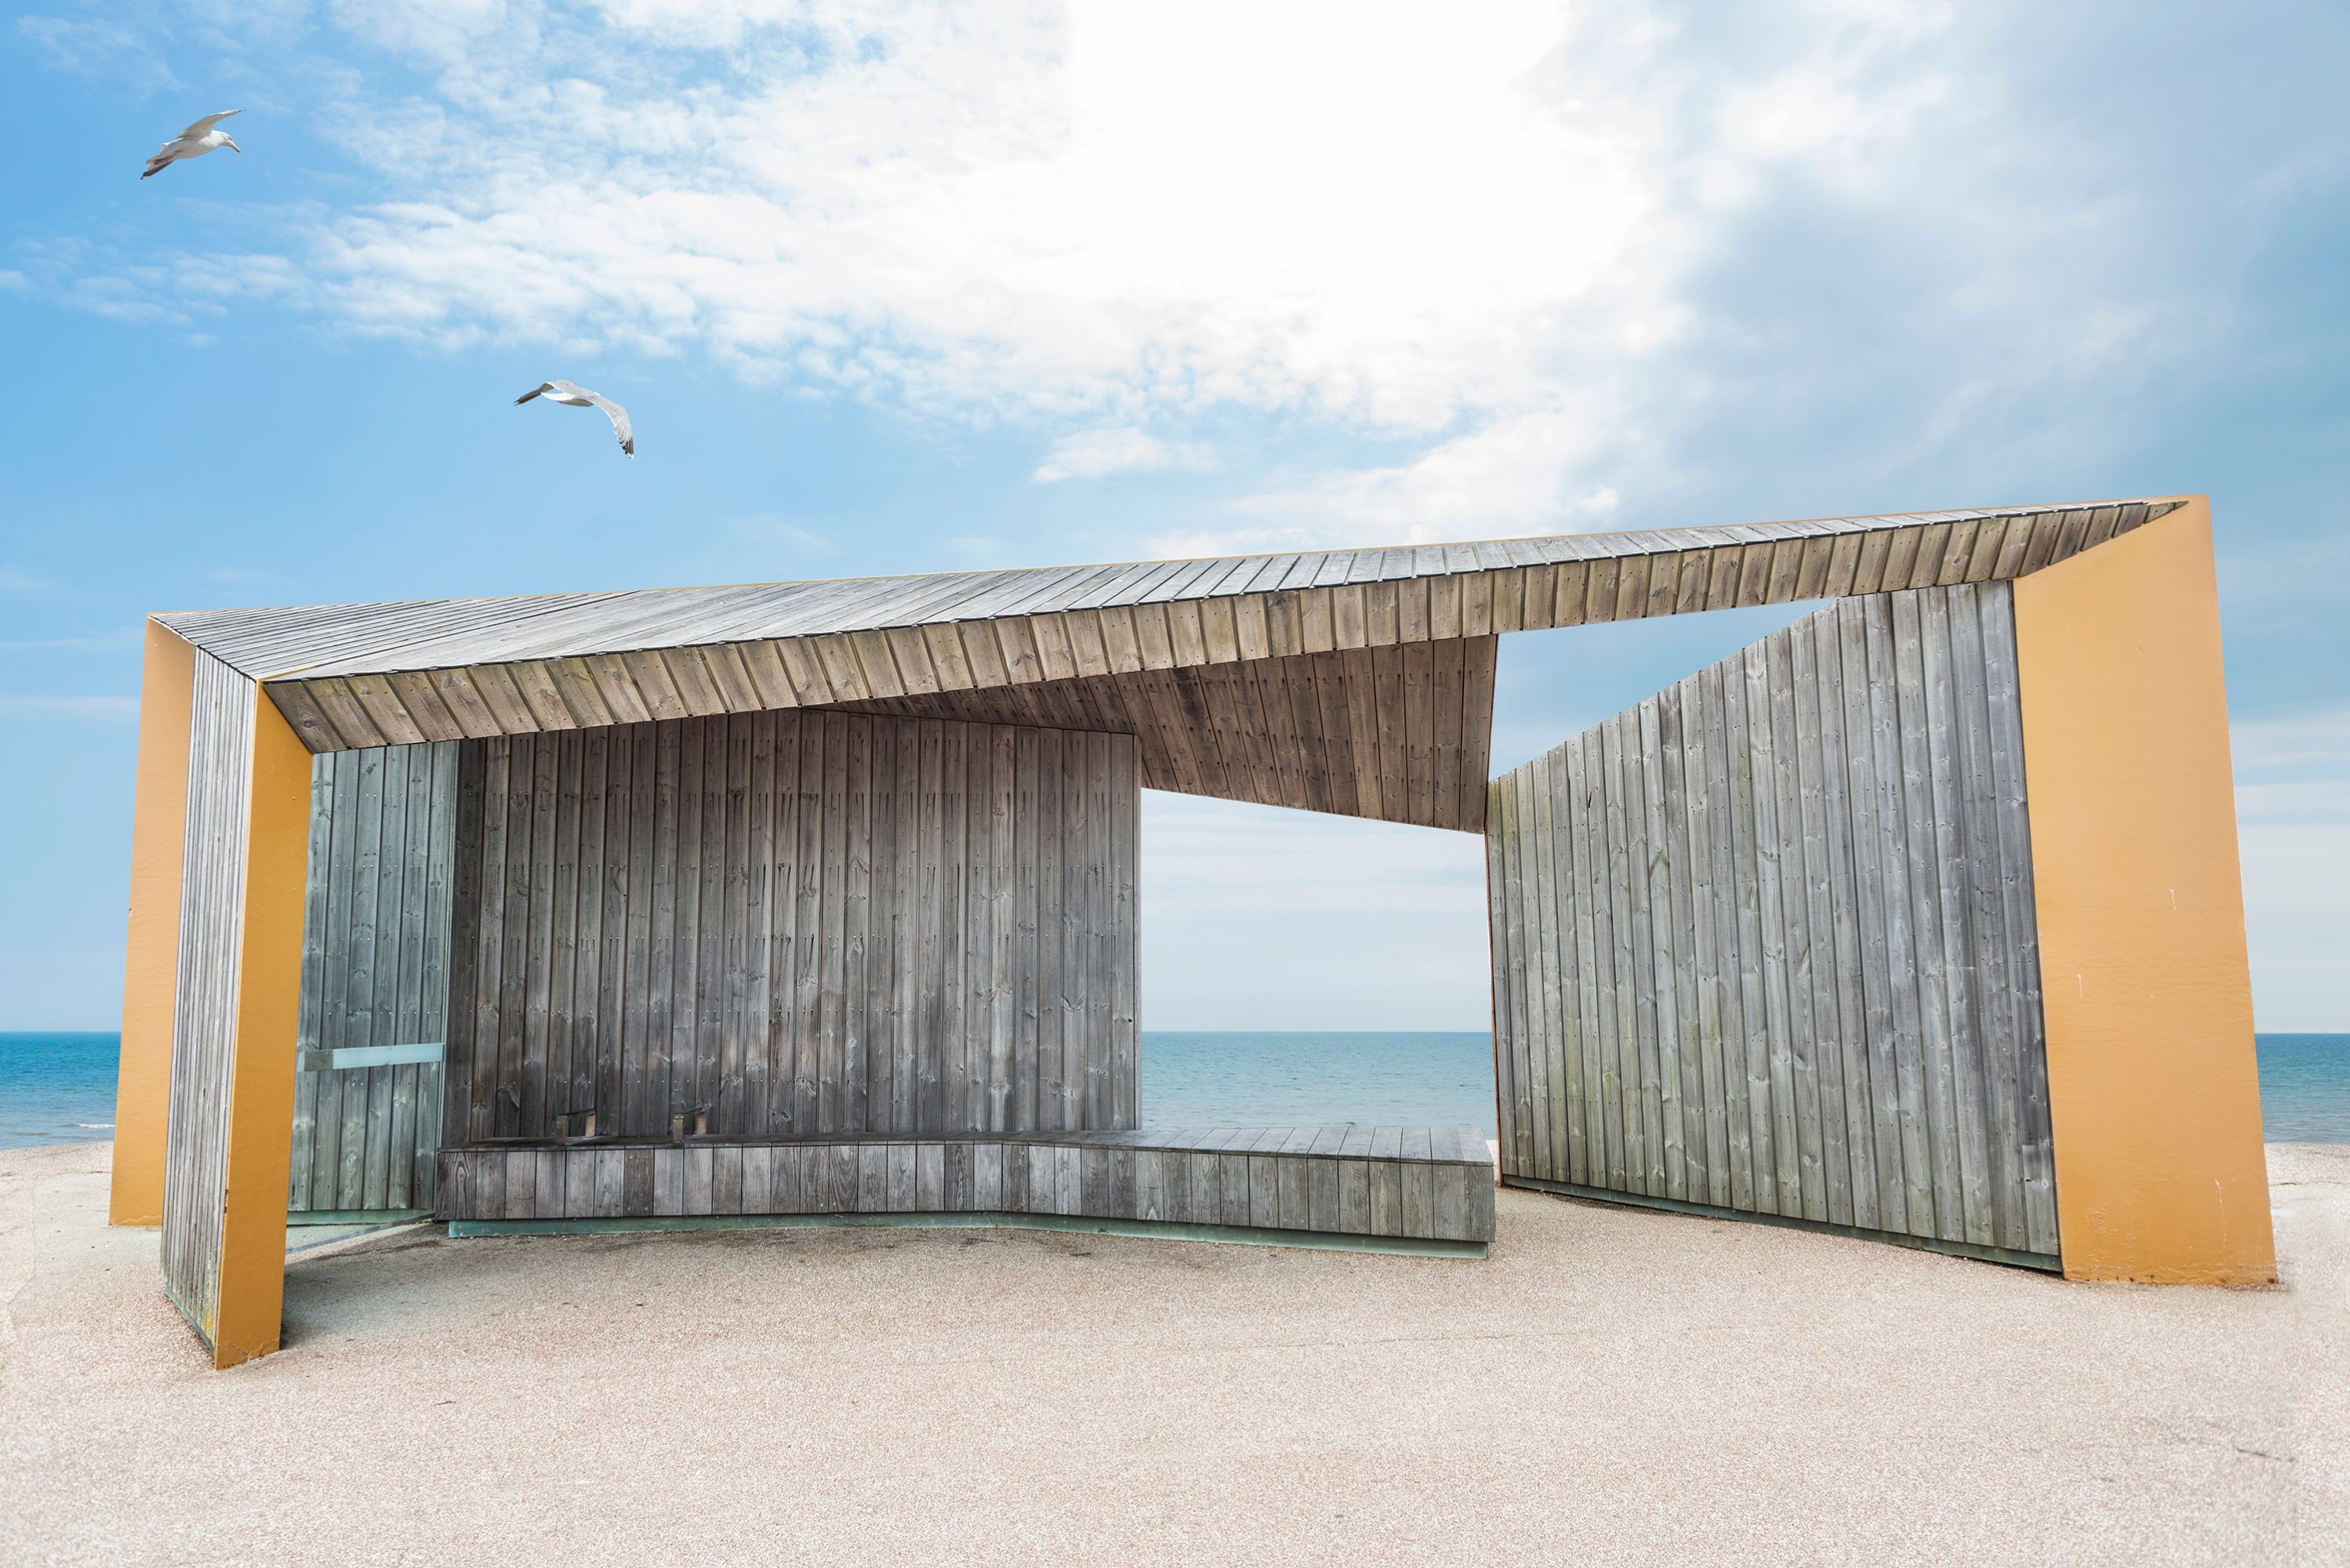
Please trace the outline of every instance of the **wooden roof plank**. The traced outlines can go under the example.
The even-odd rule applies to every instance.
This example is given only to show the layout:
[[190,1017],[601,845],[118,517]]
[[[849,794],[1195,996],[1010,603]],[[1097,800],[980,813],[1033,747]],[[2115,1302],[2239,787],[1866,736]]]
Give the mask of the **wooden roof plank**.
[[[240,670],[279,684],[318,732],[309,743],[338,745],[635,722],[657,716],[858,698],[1186,666],[1713,607],[2018,576],[2104,543],[2182,504],[2168,498],[2039,507],[1985,508],[1434,545],[809,582],[162,613],[158,621]],[[980,638],[940,635],[943,626],[984,624]]]

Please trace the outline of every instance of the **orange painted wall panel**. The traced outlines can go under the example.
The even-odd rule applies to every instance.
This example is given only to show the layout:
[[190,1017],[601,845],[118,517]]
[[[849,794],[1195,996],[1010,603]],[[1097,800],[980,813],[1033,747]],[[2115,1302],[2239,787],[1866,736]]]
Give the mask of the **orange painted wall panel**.
[[255,700],[246,859],[216,1329],[213,1338],[215,1366],[225,1367],[276,1351],[280,1343],[311,774],[311,755],[265,694]]
[[2062,1256],[2069,1278],[2241,1285],[2274,1280],[2275,1269],[2260,1110],[2209,502],[2199,497],[2178,512],[2016,582],[2014,595]]
[[194,651],[192,646],[151,620],[145,631],[118,1088],[109,1220],[113,1225],[154,1226],[161,1224],[177,978]]

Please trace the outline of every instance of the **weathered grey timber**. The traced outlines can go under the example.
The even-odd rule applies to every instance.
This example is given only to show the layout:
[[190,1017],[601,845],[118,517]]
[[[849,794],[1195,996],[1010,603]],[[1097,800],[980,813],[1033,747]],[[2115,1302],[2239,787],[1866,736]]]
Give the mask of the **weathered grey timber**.
[[[1221,1129],[1183,1153],[955,1138],[1136,1125],[1136,794],[1150,785],[1489,835],[1500,1127],[1512,1180],[2046,1262],[2057,1250],[2016,655],[2003,585],[2170,514],[2187,500],[2167,498],[1464,544],[743,587],[173,613],[154,619],[195,650],[165,1165],[163,1263],[175,1302],[214,1337],[232,1105],[276,1104],[269,1073],[301,1067],[294,1200],[321,1212],[382,1212],[432,1197],[434,998],[449,998],[439,1109],[450,1138],[738,1133],[741,1146],[546,1147],[480,1174],[499,1207],[588,1203],[598,1215],[764,1200],[816,1180],[833,1200],[954,1204],[987,1186],[1278,1231],[1330,1205],[1383,1235],[1440,1225],[1462,1202],[1396,1129]],[[1814,597],[1844,602],[1482,789],[1501,633]],[[281,745],[265,698],[312,753],[358,753],[317,776],[296,1056],[235,1049],[242,964],[268,961],[255,1024],[280,1015],[275,876],[265,944],[240,929],[247,842],[273,873],[288,852],[283,770],[267,767],[266,840],[251,829],[255,731]],[[822,1171],[787,1169],[774,1139],[917,1135],[910,1154],[835,1141]],[[457,742],[452,785],[421,749]],[[124,1059],[151,1094],[155,1052]],[[141,712],[176,727],[176,695]]]
[[443,1094],[442,1053],[447,1035],[458,742],[320,754],[314,759],[292,1149],[288,1209],[295,1213],[416,1212],[433,1208]]
[[181,929],[182,943],[174,1020],[161,1254],[166,1293],[209,1341],[216,1328],[230,1117],[231,1067],[234,1057],[237,968],[243,933],[247,803],[253,763],[255,686],[220,660],[200,652],[194,659]]
[[[439,1218],[447,1220],[548,1220],[814,1214],[1048,1214],[1201,1227],[1246,1226],[1281,1232],[1484,1243],[1493,1237],[1493,1168],[1481,1130],[1471,1127],[1313,1127],[1156,1129],[916,1138],[827,1138],[777,1142],[712,1140],[671,1144],[471,1145],[443,1150]],[[645,1167],[650,1179],[611,1202],[596,1178],[607,1162]],[[1379,1179],[1391,1180],[1404,1200],[1381,1206],[1369,1199]],[[851,1167],[875,1179],[836,1180],[836,1172]],[[678,1168],[675,1184],[660,1179],[665,1165]]]
[[[857,701],[1477,639],[1513,630],[2015,577],[2167,514],[2180,503],[2162,500],[1534,538],[1484,543],[945,575],[400,604],[184,612],[158,618],[177,633],[258,680],[313,750],[334,750]],[[1153,722],[1180,729],[1180,715],[1163,711]]]
[[837,705],[856,711],[1137,735],[1144,787],[1473,832],[1482,830],[1497,642],[1491,636],[1042,681],[1020,685],[917,693]]
[[577,735],[552,734],[463,742],[452,769],[457,946],[448,1023],[446,1121],[453,1142],[578,1134],[661,1137],[676,1119],[707,1135],[757,1137],[1132,1127],[1136,1121],[1136,741],[1126,735],[844,713],[788,711],[623,726],[590,732],[597,766]]
[[[1846,598],[1492,781],[1487,844],[1496,950],[1495,1036],[1503,1180],[1674,1207],[1758,1214],[2054,1266],[2057,1237],[2010,588],[1996,581]],[[1552,1081],[1581,1086],[1548,1101],[1536,1089]]]

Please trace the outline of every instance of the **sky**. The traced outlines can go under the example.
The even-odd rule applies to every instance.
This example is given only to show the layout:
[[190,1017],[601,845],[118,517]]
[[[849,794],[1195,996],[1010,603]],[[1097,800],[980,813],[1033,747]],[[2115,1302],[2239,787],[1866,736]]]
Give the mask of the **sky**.
[[[951,5],[736,0],[36,3],[0,24],[0,92],[16,132],[0,197],[0,1029],[112,1029],[118,1017],[141,617],[157,609],[765,580],[1694,524],[2205,491],[2213,497],[2258,1026],[2350,1031],[2350,7],[2316,5],[1879,4]],[[1479,838],[1151,793],[1145,800],[1143,1023],[1146,1028],[1485,1028],[1489,984]],[[1513,636],[1503,644],[1493,762],[1506,768],[1795,617],[1784,607]],[[228,107],[238,144],[140,182],[143,157],[189,119]],[[594,413],[510,400],[554,376],[598,388],[634,413],[633,462]]]

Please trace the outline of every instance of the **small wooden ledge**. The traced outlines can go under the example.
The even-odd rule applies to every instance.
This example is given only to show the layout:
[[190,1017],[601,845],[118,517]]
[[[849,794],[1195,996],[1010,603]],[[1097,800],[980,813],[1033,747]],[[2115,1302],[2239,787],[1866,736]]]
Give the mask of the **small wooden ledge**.
[[713,1220],[773,1217],[967,1216],[966,1223],[1016,1222],[1029,1218],[1194,1230],[1205,1240],[1346,1239],[1452,1243],[1480,1251],[1493,1236],[1493,1170],[1483,1135],[1473,1127],[1337,1127],[845,1137],[784,1141],[699,1138],[681,1145],[659,1143],[480,1144],[442,1150],[439,1215],[457,1234],[582,1229],[569,1221]]

